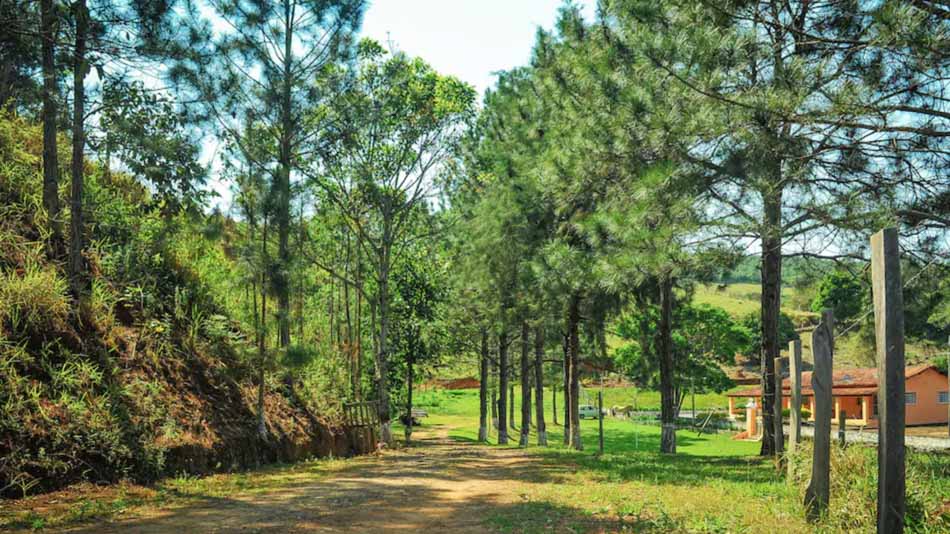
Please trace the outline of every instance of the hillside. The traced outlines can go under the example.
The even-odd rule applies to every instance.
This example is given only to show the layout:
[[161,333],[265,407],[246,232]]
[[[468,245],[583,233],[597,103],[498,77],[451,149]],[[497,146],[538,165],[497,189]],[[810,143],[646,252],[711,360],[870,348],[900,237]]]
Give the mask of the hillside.
[[[706,304],[724,309],[734,317],[739,318],[758,313],[760,309],[760,287],[759,283],[737,282],[721,286],[713,285],[701,285],[696,288],[694,299],[695,303]],[[836,342],[835,366],[844,368],[874,366],[874,352],[873,339],[867,338],[868,332],[859,328],[845,335]],[[790,318],[797,328],[805,328],[816,323],[819,315],[807,309],[813,295],[806,290],[794,286],[784,285],[782,291],[783,303],[782,312]],[[906,347],[908,364],[930,362],[940,356],[944,349],[935,343],[919,340],[909,339]],[[803,348],[803,359],[807,362],[811,361],[811,338],[807,333],[801,336]]]
[[88,273],[80,299],[71,292],[60,253],[46,251],[41,205],[40,155],[42,146],[39,128],[20,119],[0,118],[0,335],[0,494],[15,496],[58,488],[77,481],[108,482],[124,479],[147,481],[170,474],[233,470],[266,462],[350,453],[334,422],[300,397],[293,378],[268,384],[266,399],[267,441],[256,438],[256,387],[247,350],[247,338],[200,272],[176,248],[176,240],[191,240],[182,228],[153,207],[148,190],[118,173],[105,173],[93,164],[87,164]]

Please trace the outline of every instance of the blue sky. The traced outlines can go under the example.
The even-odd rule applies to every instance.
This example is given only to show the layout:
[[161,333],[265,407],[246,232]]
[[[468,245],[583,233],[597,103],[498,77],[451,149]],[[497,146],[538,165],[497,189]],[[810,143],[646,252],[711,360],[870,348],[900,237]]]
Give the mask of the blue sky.
[[[362,34],[385,44],[391,40],[397,49],[422,58],[443,74],[450,74],[470,83],[481,93],[495,81],[493,73],[528,63],[538,25],[549,29],[553,24],[563,0],[372,0],[365,15]],[[588,16],[592,15],[596,0],[575,0],[576,4],[583,6]]]

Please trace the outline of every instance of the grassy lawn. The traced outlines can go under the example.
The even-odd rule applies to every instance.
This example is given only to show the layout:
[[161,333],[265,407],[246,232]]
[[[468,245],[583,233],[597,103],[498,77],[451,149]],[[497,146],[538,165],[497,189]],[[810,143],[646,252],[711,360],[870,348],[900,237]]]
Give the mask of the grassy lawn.
[[[727,433],[698,435],[693,431],[681,430],[677,433],[678,455],[659,455],[660,427],[610,418],[604,420],[605,455],[598,455],[598,421],[584,419],[581,426],[585,451],[573,451],[562,446],[563,426],[551,426],[549,405],[546,410],[550,448],[537,448],[535,432],[531,433],[531,450],[553,469],[566,469],[565,479],[558,483],[530,484],[520,490],[525,501],[522,505],[498,512],[490,518],[491,525],[504,532],[589,531],[684,532],[769,532],[775,529],[791,532],[809,532],[813,530],[800,518],[797,492],[777,476],[773,462],[757,458],[758,442],[736,441]],[[477,438],[478,390],[436,391],[420,394],[420,405],[431,413],[425,424],[447,428],[452,438],[474,442]],[[511,430],[509,447],[517,447],[519,430]],[[766,530],[757,526],[763,517],[775,517]],[[719,401],[707,397],[703,404],[718,407]],[[624,398],[625,391],[613,391],[609,398]],[[491,442],[497,438],[492,428]]]
[[[478,390],[450,390],[432,389],[418,393],[415,402],[416,406],[443,415],[465,415],[478,416]],[[616,405],[621,406],[633,405],[637,410],[654,411],[660,410],[660,395],[658,391],[640,389],[634,386],[627,387],[608,387],[603,390],[603,402],[606,409]],[[721,393],[696,394],[695,398],[697,410],[724,409],[728,407],[727,392]],[[594,386],[582,387],[581,404],[596,405],[598,388]],[[545,388],[546,418],[552,421],[551,388]],[[557,391],[557,421],[563,419],[563,401],[562,389]],[[515,414],[520,417],[520,385],[515,384]],[[691,409],[692,396],[687,395],[682,407],[685,411]],[[738,386],[728,391],[734,391],[748,388],[748,386]]]
[[[698,435],[687,428],[677,431],[677,455],[659,454],[660,427],[610,418],[604,419],[604,455],[598,454],[598,421],[585,419],[581,425],[584,451],[574,451],[563,447],[563,427],[551,425],[549,404],[546,408],[549,448],[536,447],[536,435],[532,430],[529,453],[540,456],[549,469],[562,475],[559,481],[543,480],[518,488],[524,503],[494,512],[488,522],[499,531],[518,533],[614,531],[647,532],[861,532],[873,527],[876,455],[872,447],[834,448],[832,463],[833,488],[830,517],[815,526],[806,522],[801,504],[809,466],[802,465],[803,474],[789,483],[771,460],[758,458],[759,442],[733,440],[731,432]],[[941,503],[950,502],[950,455],[911,453],[908,458],[909,505],[928,521],[907,526],[909,532],[948,532],[950,517],[940,515]],[[435,391],[420,394],[420,406],[430,411],[424,425],[445,428],[453,439],[472,442],[477,440],[478,390]],[[517,447],[519,430],[510,430],[509,448]],[[716,408],[719,401],[709,398],[703,404]],[[495,429],[490,430],[490,442],[497,440]],[[607,398],[622,398],[622,390]],[[521,413],[516,409],[517,423]]]

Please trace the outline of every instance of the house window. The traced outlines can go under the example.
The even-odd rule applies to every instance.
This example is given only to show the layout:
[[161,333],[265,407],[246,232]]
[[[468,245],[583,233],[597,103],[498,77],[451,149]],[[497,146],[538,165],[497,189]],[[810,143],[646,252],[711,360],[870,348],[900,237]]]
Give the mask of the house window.
[[916,405],[917,403],[917,393],[915,392],[909,392],[905,393],[905,404],[908,405]]
[[950,404],[950,392],[946,391],[941,391],[939,392],[938,393],[938,403],[941,404]]

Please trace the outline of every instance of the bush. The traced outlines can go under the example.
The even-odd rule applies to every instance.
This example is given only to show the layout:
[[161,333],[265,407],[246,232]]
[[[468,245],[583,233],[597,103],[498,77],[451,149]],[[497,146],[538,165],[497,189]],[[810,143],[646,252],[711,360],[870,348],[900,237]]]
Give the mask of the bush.
[[[803,408],[800,411],[800,416],[802,421],[808,420],[811,414],[809,410]],[[782,414],[783,418],[788,419],[790,416],[790,409],[782,409]]]

